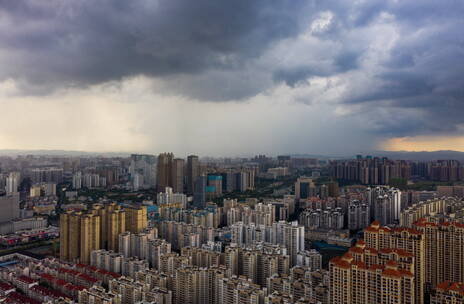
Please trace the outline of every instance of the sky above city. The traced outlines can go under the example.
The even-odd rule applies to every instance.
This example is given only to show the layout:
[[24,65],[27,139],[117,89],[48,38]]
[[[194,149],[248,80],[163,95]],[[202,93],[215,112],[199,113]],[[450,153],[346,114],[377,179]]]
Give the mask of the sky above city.
[[201,155],[251,155],[257,153],[272,155],[284,153],[345,155],[380,150],[464,150],[464,0],[432,0],[410,1],[388,0],[332,0],[137,0],[131,1],[93,0],[0,0],[0,149],[46,149],[157,153],[170,150],[179,155],[194,153]]

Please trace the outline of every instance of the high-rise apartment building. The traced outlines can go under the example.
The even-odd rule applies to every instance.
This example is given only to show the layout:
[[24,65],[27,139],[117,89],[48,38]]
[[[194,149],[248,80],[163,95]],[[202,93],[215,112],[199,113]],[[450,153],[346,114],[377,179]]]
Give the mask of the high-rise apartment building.
[[305,199],[316,195],[316,187],[312,179],[311,178],[307,178],[301,177],[303,178],[298,178],[295,184],[295,197],[297,200],[301,199]]
[[415,283],[415,303],[423,303],[424,297],[426,278],[426,270],[428,263],[426,259],[426,243],[424,234],[419,229],[403,228],[398,228],[392,229],[388,227],[382,227],[379,222],[374,222],[364,230],[364,240],[367,247],[377,250],[394,250],[399,249],[408,252],[414,256],[414,267],[413,271]]
[[157,235],[156,229],[148,228],[138,233],[132,233],[128,231],[124,232],[119,235],[119,253],[123,254],[125,258],[130,257],[135,257],[139,259],[144,259],[148,260],[148,245],[150,240],[154,240]]
[[77,190],[81,189],[83,185],[82,184],[83,179],[82,174],[83,173],[79,171],[79,172],[74,173],[72,180],[72,185],[73,189]]
[[19,194],[17,191],[16,193],[12,193],[5,195],[0,196],[0,223],[7,222],[11,221],[11,220],[19,218]]
[[161,256],[171,253],[171,244],[162,239],[152,239],[154,240],[149,240],[147,246],[147,253],[146,255],[148,260],[151,267],[158,270],[161,268]]
[[378,186],[380,187],[368,188],[366,193],[369,206],[371,214],[371,220],[379,221],[383,225],[387,225],[397,223],[399,223],[400,218],[401,206],[401,191],[397,189],[383,186]]
[[234,173],[230,170],[226,171],[228,172],[224,172],[220,174],[222,177],[222,192],[225,193],[231,192],[235,190],[236,188],[236,181],[234,177]]
[[198,270],[194,267],[187,267],[185,268],[177,269],[175,273],[174,284],[174,303],[199,304],[200,290],[201,290],[199,282],[200,280]]
[[431,287],[435,287],[446,281],[451,282],[464,282],[464,224],[452,222],[433,223],[423,220],[414,224],[414,228],[422,232],[425,237],[425,261],[426,281]]
[[155,188],[156,184],[156,158],[154,155],[136,154],[132,154],[130,158],[130,164],[129,171],[131,178],[132,185],[134,190]]
[[193,194],[194,192],[194,186],[197,179],[200,175],[200,171],[199,160],[198,156],[192,155],[191,155],[187,157],[186,175],[187,189],[187,193],[189,194]]
[[172,177],[173,169],[173,163],[174,155],[171,153],[162,153],[158,155],[157,170],[157,191],[159,192],[163,191],[167,187],[173,187],[173,175]]
[[415,223],[423,219],[423,218],[440,217],[442,221],[446,219],[452,220],[452,218],[456,219],[457,211],[463,208],[464,204],[460,199],[450,197],[444,198],[432,199],[420,202],[412,205],[402,211],[400,217],[400,225],[404,227],[413,227]]
[[175,158],[172,163],[172,187],[174,192],[177,193],[183,193],[184,191],[184,171],[185,163],[184,159],[179,158]]
[[95,250],[91,252],[90,259],[90,265],[108,271],[115,273],[122,273],[122,269],[121,266],[125,257],[121,254],[116,252],[99,249],[100,250]]
[[90,255],[92,251],[100,248],[100,235],[101,217],[92,213],[86,214],[79,212],[75,213],[69,212],[60,215],[60,259],[68,261],[78,261],[82,263],[90,263]]
[[222,256],[221,253],[204,249],[192,247],[183,247],[181,250],[181,255],[191,258],[191,262],[193,266],[202,267],[210,267],[217,266],[221,265]]
[[385,158],[374,157],[368,156],[364,158],[362,156],[358,156],[356,160],[340,161],[331,161],[330,166],[331,174],[334,178],[360,182],[361,184],[372,185],[382,185],[389,184],[391,179],[396,178],[408,179],[411,174],[411,165],[409,162],[402,160],[389,160]]
[[[459,223],[451,222],[427,222],[424,218],[411,225],[411,228],[397,228],[393,229],[386,227],[381,227],[378,222],[372,223],[364,232],[364,238],[367,246],[377,249],[392,248],[397,248],[405,250],[413,254],[415,258],[415,266],[414,273],[416,284],[416,303],[423,303],[423,295],[425,291],[435,287],[444,282],[464,282],[464,250],[464,225]],[[441,209],[437,199],[434,204],[424,204],[424,208]]]
[[49,167],[47,168],[35,168],[31,170],[30,175],[32,183],[40,183],[47,182],[62,183],[63,181],[63,168]]
[[362,229],[369,226],[370,222],[370,211],[369,204],[360,202],[359,200],[352,200],[348,205],[348,229],[353,230]]
[[208,183],[206,192],[208,196],[212,198],[215,197],[222,195],[222,175],[210,174],[207,177],[207,183]]
[[264,299],[264,291],[259,285],[251,283],[244,278],[230,277],[232,278],[223,278],[219,279],[218,288],[218,298],[222,299],[222,303],[227,304],[254,304],[263,303]]
[[20,172],[10,172],[7,178],[6,179],[6,186],[5,190],[7,194],[8,195],[13,194],[18,192],[19,184],[20,186],[21,177]]
[[175,207],[185,209],[187,208],[187,195],[186,195],[182,193],[174,193],[172,188],[168,187],[167,187],[164,192],[159,192],[157,195],[157,204],[160,205],[167,205],[170,207]]
[[96,215],[100,216],[101,225],[100,232],[100,248],[104,248],[110,250],[117,251],[119,246],[119,234],[123,233],[126,229],[126,215],[121,206],[120,206],[115,203],[111,203],[106,205],[99,204],[95,204],[92,208],[91,212]]
[[136,206],[127,207],[123,209],[115,203],[105,205],[99,204],[94,205],[87,213],[77,212],[71,212],[65,213],[60,216],[60,258],[67,261],[75,261],[79,260],[82,263],[89,263],[91,251],[99,249],[106,249],[115,251],[119,251],[119,235],[126,231],[137,233],[143,231],[147,226],[147,214],[145,206],[138,207]]
[[415,299],[414,261],[413,255],[404,250],[398,249],[387,249],[377,250],[372,248],[368,248],[364,242],[359,242],[353,247],[343,256],[332,259],[329,264],[330,278],[330,303],[337,304],[363,304],[368,303],[389,304],[393,303],[402,304],[410,303],[419,304]]
[[194,188],[194,192],[193,203],[195,207],[201,209],[205,207],[206,201],[206,197],[207,177],[203,175],[199,176],[195,182]]
[[299,252],[305,250],[304,235],[304,227],[299,225],[297,221],[291,222],[280,221],[273,224],[270,228],[270,243],[275,244],[280,244],[285,246],[288,254],[290,258],[290,266],[293,266],[297,264],[297,256]]
[[344,225],[344,221],[345,215],[341,207],[334,208],[328,207],[324,210],[318,209],[314,210],[308,209],[302,212],[299,217],[299,222],[306,227],[312,229],[337,229],[335,230],[343,229]]
[[125,215],[125,219],[126,225],[125,229],[126,231],[130,231],[132,233],[137,233],[147,228],[148,225],[147,220],[147,207],[145,206],[126,206],[128,207],[124,207]]
[[297,264],[297,256],[300,251],[305,251],[304,228],[305,227],[297,225],[299,224],[296,221],[284,226],[284,244],[287,248],[290,259],[290,265],[293,266]]
[[149,291],[150,289],[149,285],[135,280],[131,278],[125,277],[119,277],[121,278],[111,280],[108,285],[109,285],[109,292],[116,294],[121,294],[122,298],[122,304],[129,304],[141,302],[143,298],[144,293]]
[[297,256],[297,265],[300,266],[305,266],[309,267],[312,271],[318,270],[322,268],[322,256],[317,250],[313,249],[309,250],[300,251]]

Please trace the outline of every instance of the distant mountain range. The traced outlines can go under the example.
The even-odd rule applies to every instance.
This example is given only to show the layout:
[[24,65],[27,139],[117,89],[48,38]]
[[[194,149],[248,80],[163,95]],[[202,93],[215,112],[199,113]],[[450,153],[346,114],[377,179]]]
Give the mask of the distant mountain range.
[[[357,154],[361,155],[365,157],[367,155],[381,157],[386,157],[390,159],[400,160],[415,160],[419,161],[442,160],[446,160],[448,159],[464,161],[464,152],[448,150],[442,150],[440,151],[381,151],[361,152]],[[356,157],[356,155],[350,154],[343,155],[329,154],[325,155],[315,154],[293,154],[292,157],[308,157],[322,159],[352,159]]]
[[439,160],[448,160],[448,159],[464,161],[464,152],[448,150],[442,150],[440,151],[420,151],[416,152],[406,151],[380,151],[372,152],[371,155],[376,156],[383,156],[387,157],[391,159],[416,160],[420,161]]

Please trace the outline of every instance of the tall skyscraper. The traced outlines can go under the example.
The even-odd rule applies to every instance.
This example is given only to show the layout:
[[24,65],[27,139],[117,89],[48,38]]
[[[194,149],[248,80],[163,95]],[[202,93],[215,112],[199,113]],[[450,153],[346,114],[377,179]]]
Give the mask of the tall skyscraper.
[[222,179],[222,192],[225,193],[231,192],[235,190],[236,188],[236,181],[234,177],[234,173],[232,171],[228,171],[228,172],[221,173]]
[[233,175],[235,175],[235,189],[236,189],[241,192],[243,192],[247,190],[247,186],[248,182],[247,180],[247,176],[246,172],[237,172]]
[[158,156],[157,169],[157,191],[160,192],[164,191],[166,187],[172,187],[173,185],[172,186],[173,159],[174,157],[172,153],[162,153]]
[[199,164],[199,160],[198,156],[192,155],[191,155],[187,157],[186,175],[187,179],[187,193],[189,194],[193,194],[194,192],[194,187],[195,181],[196,181],[200,174]]
[[11,172],[7,178],[6,179],[6,188],[5,190],[7,194],[12,194],[18,192],[18,190],[20,182],[20,173],[18,172]]
[[72,184],[73,189],[78,190],[82,188],[82,172],[78,171],[80,172],[77,172],[73,175]]
[[184,159],[179,158],[175,158],[173,161],[172,168],[172,186],[174,193],[183,193],[184,191],[184,171],[185,163]]
[[435,287],[446,281],[451,282],[464,282],[464,224],[455,222],[433,223],[421,220],[412,227],[424,233],[425,239],[425,257],[426,281],[430,286]]
[[207,177],[203,175],[199,176],[195,182],[193,203],[195,207],[201,209],[205,207],[206,199],[206,198]]
[[284,243],[288,249],[288,253],[290,257],[290,262],[291,266],[297,265],[297,254],[301,251],[305,251],[305,246],[304,233],[305,231],[303,226],[299,226],[297,220],[284,226]]
[[140,188],[146,189],[155,188],[156,184],[156,158],[154,155],[136,154],[131,154],[131,161],[129,169],[129,172],[131,176],[131,180],[134,190],[138,190]]

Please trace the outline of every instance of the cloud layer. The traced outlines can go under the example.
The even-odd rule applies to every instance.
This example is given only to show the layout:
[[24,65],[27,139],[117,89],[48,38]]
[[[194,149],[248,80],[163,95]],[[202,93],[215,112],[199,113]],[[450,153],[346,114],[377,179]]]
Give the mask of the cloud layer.
[[[122,103],[136,113],[124,123],[134,133],[116,132],[144,141],[159,136],[150,131],[155,125],[150,119],[152,112],[168,112],[177,117],[181,132],[175,135],[180,143],[193,139],[186,149],[194,150],[213,145],[207,140],[200,145],[202,135],[194,132],[196,124],[205,128],[220,121],[234,120],[237,113],[248,113],[255,119],[253,126],[266,126],[260,134],[265,142],[279,133],[275,146],[268,147],[269,151],[290,151],[293,144],[299,152],[328,150],[334,154],[352,144],[350,151],[372,149],[380,140],[409,136],[457,136],[462,134],[464,110],[464,37],[461,30],[464,26],[464,2],[454,0],[397,1],[393,0],[327,1],[316,0],[242,1],[199,0],[195,1],[170,0],[100,1],[80,0],[76,1],[0,0],[0,102],[4,113],[12,113],[29,102],[54,101],[56,105],[42,104],[41,110],[62,109],[60,98],[74,103],[75,111],[88,112],[102,100],[103,105]],[[247,138],[245,129],[253,127],[235,120],[235,125],[222,131],[226,138],[239,129],[243,135],[237,138],[237,144],[253,142],[253,137]],[[126,146],[136,149],[158,150],[161,146],[167,150],[175,142],[158,139],[143,146],[127,141]],[[197,113],[196,118],[180,109],[173,111],[179,103],[188,108],[214,109],[215,118]],[[275,104],[279,104],[279,132],[275,132],[268,121]],[[299,121],[302,134],[295,135],[296,113],[310,113],[311,121]],[[325,131],[338,145],[329,144],[314,129]],[[228,141],[210,134],[216,144],[223,145]],[[344,136],[348,126],[357,129],[348,138]],[[95,117],[82,114],[82,121],[95,121]],[[362,135],[365,141],[358,141],[356,134]],[[143,127],[137,128],[141,121],[147,121]],[[87,103],[90,97],[95,105]]]

